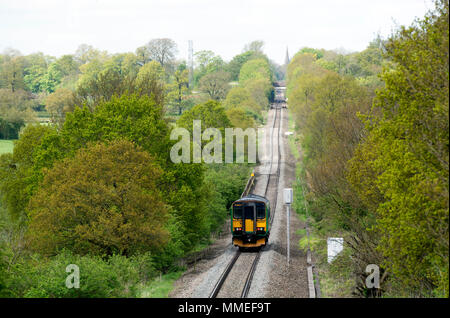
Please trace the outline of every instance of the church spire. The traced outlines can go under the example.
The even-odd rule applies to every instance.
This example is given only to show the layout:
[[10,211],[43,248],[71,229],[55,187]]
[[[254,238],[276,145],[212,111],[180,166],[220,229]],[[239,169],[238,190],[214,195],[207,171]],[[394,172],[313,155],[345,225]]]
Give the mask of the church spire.
[[285,61],[285,65],[288,65],[290,61],[288,50],[288,47],[286,47],[286,52]]

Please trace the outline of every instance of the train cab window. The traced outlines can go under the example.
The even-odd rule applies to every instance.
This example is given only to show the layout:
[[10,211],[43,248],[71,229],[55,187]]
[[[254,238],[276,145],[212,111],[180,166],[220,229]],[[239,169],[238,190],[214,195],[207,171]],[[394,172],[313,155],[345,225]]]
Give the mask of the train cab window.
[[241,206],[236,206],[236,204],[233,208],[233,217],[237,219],[243,218],[242,217],[243,211],[243,207]]
[[253,206],[245,206],[244,211],[244,218],[247,219],[253,219],[254,217],[254,210]]
[[265,214],[265,204],[263,203],[256,203],[256,216],[258,219],[262,219],[266,217]]

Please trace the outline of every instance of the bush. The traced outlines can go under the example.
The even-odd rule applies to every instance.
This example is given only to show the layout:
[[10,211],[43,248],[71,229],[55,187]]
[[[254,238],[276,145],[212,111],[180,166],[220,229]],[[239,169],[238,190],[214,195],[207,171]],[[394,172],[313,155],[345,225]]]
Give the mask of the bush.
[[[47,259],[42,258],[36,255],[30,258],[23,259],[12,267],[7,278],[7,286],[9,293],[1,296],[50,298],[95,298],[118,297],[137,297],[137,285],[156,276],[150,254],[143,254],[127,258],[119,255],[114,255],[106,259],[96,256],[81,256],[75,255],[65,249],[57,256]],[[80,288],[66,288],[66,279],[71,274],[66,272],[66,268],[70,263],[78,266],[80,270]]]

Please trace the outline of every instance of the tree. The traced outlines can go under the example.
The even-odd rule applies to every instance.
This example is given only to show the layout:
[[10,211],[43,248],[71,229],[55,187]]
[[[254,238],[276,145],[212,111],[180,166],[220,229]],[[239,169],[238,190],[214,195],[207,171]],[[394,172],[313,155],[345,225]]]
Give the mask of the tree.
[[188,92],[189,82],[189,71],[186,69],[182,70],[178,70],[174,73],[173,78],[173,83],[169,85],[169,91],[168,95],[169,103],[173,104],[178,110],[178,115],[182,114],[184,98],[186,93]]
[[45,99],[46,109],[50,114],[52,118],[53,122],[57,123],[61,126],[64,121],[65,115],[66,113],[74,110],[75,106],[74,98],[74,94],[71,90],[63,88],[58,88],[55,92],[51,94]]
[[0,68],[1,72],[0,74],[1,80],[3,84],[3,88],[7,88],[13,93],[19,89],[25,89],[25,85],[23,76],[24,68],[24,59],[20,52],[12,50],[3,55],[3,62]]
[[265,78],[253,78],[255,79],[250,79],[245,82],[245,87],[250,93],[253,99],[260,108],[255,110],[259,111],[265,109],[269,106],[269,102],[272,100],[273,94],[273,87],[269,79]]
[[135,85],[135,89],[139,94],[144,95],[153,96],[158,104],[162,104],[164,100],[165,81],[164,80],[165,75],[164,70],[161,65],[155,61],[151,61],[140,68],[136,78]]
[[232,82],[233,81],[238,81],[239,79],[239,75],[241,68],[245,63],[251,59],[259,57],[260,56],[254,53],[256,52],[248,51],[243,53],[242,53],[235,56],[233,58],[228,64],[226,68],[226,69],[230,74]]
[[24,82],[30,92],[37,93],[43,91],[43,78],[47,71],[48,66],[48,62],[45,56],[41,53],[37,53],[35,54],[31,54],[25,57],[24,74]]
[[0,90],[0,139],[18,139],[19,130],[24,126],[27,121],[32,121],[35,117],[32,109],[35,105],[36,101],[32,99],[29,92],[27,92],[22,89],[17,89],[13,92],[9,89],[4,88]]
[[54,63],[53,63],[49,65],[49,66],[46,73],[44,75],[41,80],[41,90],[46,92],[48,93],[52,93],[54,92],[56,88],[61,82],[63,75],[62,71],[59,69],[58,64]]
[[229,89],[229,85],[228,83],[230,78],[228,73],[221,71],[216,72],[208,74],[201,78],[199,85],[199,89],[203,92],[208,94],[212,100],[219,100],[225,98],[227,93]]
[[250,51],[259,54],[263,54],[263,50],[262,49],[264,45],[264,42],[260,40],[256,40],[258,41],[253,41],[248,44],[244,46],[243,52],[247,52]]
[[[90,142],[108,142],[120,139],[126,139],[134,142],[150,154],[163,170],[160,189],[163,193],[164,202],[170,205],[170,216],[167,226],[171,234],[168,250],[164,254],[165,259],[179,256],[180,251],[187,251],[196,245],[199,240],[207,235],[205,222],[206,206],[206,199],[203,180],[204,167],[199,164],[176,164],[171,161],[170,156],[171,147],[177,142],[170,139],[170,127],[164,117],[163,105],[156,103],[154,98],[147,95],[131,94],[125,94],[119,97],[114,95],[110,101],[102,101],[92,110],[76,107],[74,111],[66,114],[66,119],[63,126],[56,133],[44,137],[41,144],[35,149],[33,169],[36,179],[32,182],[35,190],[42,179],[44,168],[50,169],[56,163],[68,157],[73,157],[78,149],[86,147]],[[25,202],[30,197],[24,197]]]
[[381,236],[379,249],[385,257],[384,265],[407,290],[409,295],[448,297],[449,236],[449,203],[448,199],[449,153],[448,143],[449,137],[449,60],[449,1],[436,0],[435,9],[409,27],[403,27],[385,43],[386,54],[390,61],[389,68],[385,68],[381,77],[385,83],[385,88],[378,90],[373,111],[367,119],[369,134],[350,163],[349,179],[360,196],[378,218],[375,229]]
[[73,55],[64,55],[53,63],[57,66],[56,67],[61,73],[62,77],[58,86],[58,87],[63,88],[67,88],[75,91],[76,86],[76,82],[78,78],[78,74],[80,73],[79,66],[80,66]]
[[199,83],[200,79],[205,75],[213,73],[224,70],[225,63],[220,56],[216,55],[211,51],[199,51],[194,54],[195,57],[196,67],[194,78],[195,83]]
[[237,108],[248,109],[255,111],[259,111],[260,107],[257,103],[253,98],[248,89],[240,86],[236,86],[231,89],[228,93],[226,98],[223,103],[223,106],[228,110],[233,108]]
[[147,50],[150,58],[160,63],[162,67],[166,67],[169,63],[173,61],[177,52],[177,47],[176,43],[172,40],[167,38],[157,38],[159,39],[154,39],[148,42],[146,45]]
[[231,108],[226,111],[226,114],[229,119],[231,123],[234,127],[242,128],[244,130],[248,128],[254,128],[255,126],[255,122],[253,118],[253,117],[246,113],[244,109],[240,108]]
[[[177,126],[185,128],[193,135],[193,124],[195,119],[201,121],[201,131],[202,135],[207,128],[214,128],[219,129],[222,137],[222,143],[224,148],[225,142],[225,128],[231,128],[232,124],[229,119],[223,106],[219,102],[212,100],[206,102],[195,106],[191,109],[183,113],[180,117],[177,122]],[[209,142],[202,139],[201,142],[201,149]],[[225,153],[222,151],[221,155]],[[224,150],[225,148],[221,149]]]
[[210,101],[194,106],[191,110],[184,112],[182,116],[178,119],[177,124],[178,126],[183,127],[187,129],[192,133],[193,120],[201,120],[202,130],[209,128],[216,128],[221,129],[222,134],[224,134],[224,128],[232,127],[231,123],[225,112],[224,108],[219,102],[210,100]]
[[75,59],[80,65],[85,64],[97,59],[101,60],[105,58],[107,54],[106,53],[105,51],[102,52],[90,45],[84,44],[80,44],[82,45],[79,45],[75,53]]
[[80,105],[85,104],[94,109],[101,100],[110,101],[113,95],[120,96],[126,93],[137,93],[140,95],[153,95],[158,104],[163,102],[164,98],[164,70],[158,62],[154,61],[150,62],[139,68],[138,69],[137,58],[134,54],[119,54],[103,61],[96,59],[80,67],[82,74],[77,82],[76,97],[76,103]]
[[36,155],[40,146],[45,138],[53,137],[57,134],[55,127],[40,125],[35,125],[28,125],[23,131],[19,140],[15,142],[15,146],[12,155],[9,154],[0,156],[0,190],[3,207],[7,208],[10,217],[14,220],[19,220],[23,221],[27,220],[26,207],[32,194],[36,190],[39,180],[39,176],[35,173]]
[[266,79],[272,82],[272,75],[268,61],[262,58],[257,58],[259,59],[254,59],[250,60],[243,65],[240,71],[239,80],[240,84],[245,85],[245,82],[251,79],[255,79],[262,78]]
[[108,144],[98,143],[79,150],[73,158],[67,158],[46,172],[42,184],[30,202],[30,218],[29,235],[33,248],[48,255],[56,252],[62,247],[81,254],[91,253],[99,255],[118,253],[129,255],[137,252],[154,251],[164,246],[168,239],[168,234],[164,226],[167,216],[167,208],[162,200],[158,182],[162,172],[149,154],[129,141],[117,140]]
[[209,50],[203,50],[201,51],[195,52],[194,56],[196,65],[197,68],[201,69],[205,69],[208,65],[208,64],[212,63],[215,56],[215,53]]
[[151,61],[151,58],[149,50],[147,46],[141,46],[136,49],[135,53],[137,57],[138,62],[142,65],[141,66]]

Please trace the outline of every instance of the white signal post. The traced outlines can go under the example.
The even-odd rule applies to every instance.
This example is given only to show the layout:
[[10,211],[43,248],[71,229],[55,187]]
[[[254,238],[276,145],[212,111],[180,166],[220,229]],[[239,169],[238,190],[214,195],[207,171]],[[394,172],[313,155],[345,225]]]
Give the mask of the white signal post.
[[290,208],[293,201],[293,192],[292,188],[285,188],[283,192],[284,196],[284,202],[287,208],[287,264],[289,267],[290,259]]

